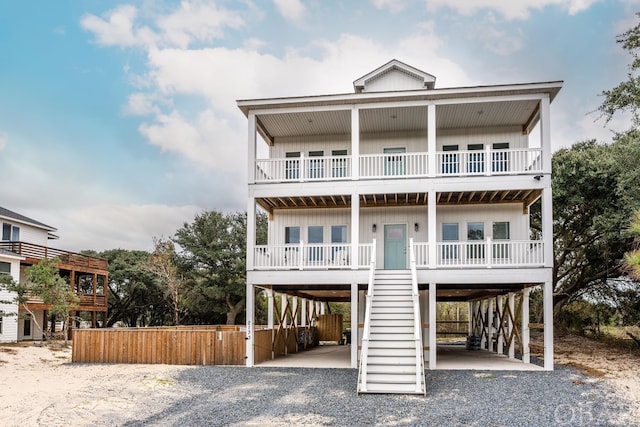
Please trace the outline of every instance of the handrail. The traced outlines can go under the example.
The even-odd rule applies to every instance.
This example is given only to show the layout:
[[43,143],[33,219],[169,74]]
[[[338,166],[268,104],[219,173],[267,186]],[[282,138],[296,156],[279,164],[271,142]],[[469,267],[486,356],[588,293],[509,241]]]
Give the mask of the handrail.
[[417,278],[416,259],[413,238],[409,238],[410,252],[410,264],[412,288],[412,299],[414,314],[414,335],[416,355],[416,392],[418,393],[422,392],[422,381],[424,377],[424,364],[422,348],[421,320],[420,315],[419,295]]
[[372,306],[372,302],[374,291],[374,284],[376,264],[376,239],[373,239],[370,263],[369,282],[366,297],[366,304],[362,344],[359,375],[358,381],[360,392],[367,392],[367,365],[368,347],[370,336],[370,321]]

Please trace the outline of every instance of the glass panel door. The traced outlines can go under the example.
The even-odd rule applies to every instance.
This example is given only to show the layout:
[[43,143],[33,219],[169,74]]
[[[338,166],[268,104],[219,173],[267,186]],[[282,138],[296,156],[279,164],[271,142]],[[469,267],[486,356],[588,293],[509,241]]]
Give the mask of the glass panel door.
[[[492,172],[508,172],[509,170],[508,151],[492,151]],[[509,150],[509,143],[494,143],[492,148],[495,150]]]
[[485,154],[483,150],[484,148],[483,144],[469,144],[467,149],[471,152],[468,153],[467,170],[468,173],[484,173]]
[[331,252],[331,259],[334,264],[344,265],[348,265],[348,248],[346,244],[347,242],[347,225],[340,225],[338,226],[331,226],[331,243],[333,244]]
[[406,269],[406,250],[407,246],[406,237],[406,224],[396,224],[392,225],[384,225],[384,269]]
[[442,246],[442,259],[447,260],[458,259],[458,243],[445,243],[448,242],[459,242],[459,223],[442,223],[442,239],[444,244]]
[[332,153],[333,158],[332,159],[332,177],[337,178],[343,178],[347,177],[347,150],[333,150]]
[[405,157],[400,155],[393,155],[393,153],[405,153],[406,150],[403,146],[398,148],[385,148],[383,152],[390,155],[384,156],[384,176],[398,176],[405,175],[406,173]]
[[510,238],[510,222],[493,222],[493,238],[495,242],[493,245],[493,257],[505,259],[509,257],[509,246],[507,242]]
[[323,226],[308,226],[308,240],[309,244],[308,251],[308,260],[313,263],[314,262],[319,262],[323,261],[324,257],[323,250],[322,246],[312,246],[314,245],[323,244]]
[[309,179],[320,179],[324,178],[324,159],[320,158],[313,159],[316,157],[323,157],[324,153],[323,151],[310,151],[309,154],[310,159],[309,160]]
[[459,169],[458,166],[458,145],[446,145],[442,147],[444,152],[442,158],[441,172],[448,175],[451,174],[457,174]]
[[300,152],[289,152],[284,155],[288,160],[285,161],[285,178],[288,180],[296,180],[300,178]]
[[485,248],[483,244],[478,244],[479,241],[484,241],[484,222],[472,222],[467,224],[467,239],[469,243],[467,247],[467,259],[485,259]]

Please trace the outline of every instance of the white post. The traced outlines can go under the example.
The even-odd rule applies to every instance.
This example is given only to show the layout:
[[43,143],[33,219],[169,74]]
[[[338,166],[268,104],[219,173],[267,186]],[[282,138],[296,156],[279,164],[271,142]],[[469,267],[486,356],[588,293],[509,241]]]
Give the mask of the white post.
[[268,289],[266,290],[267,294],[268,310],[267,317],[267,325],[268,329],[273,329],[274,325],[274,293],[272,289]]
[[250,112],[248,116],[248,185],[255,183],[256,157],[256,117],[254,112]]
[[468,309],[468,334],[469,336],[473,335],[473,319],[475,311],[474,312],[475,302],[471,301],[467,303]]
[[321,315],[325,315],[325,310],[326,304],[325,302],[321,302],[320,309],[320,313]]
[[427,291],[419,291],[420,306],[421,310],[422,330],[423,354],[423,358],[425,362],[429,362],[429,353],[428,349],[429,337],[429,326],[428,322],[429,318],[429,300]]
[[436,369],[436,352],[437,348],[436,339],[436,282],[430,282],[429,285],[429,369],[432,370]]
[[554,363],[553,356],[554,358],[553,343],[553,283],[551,280],[547,280],[544,284],[544,297],[543,307],[544,329],[544,369],[550,371],[554,370]]
[[549,184],[545,183],[546,187],[542,191],[542,204],[541,208],[542,224],[543,251],[544,261],[544,266],[548,268],[553,268],[554,262],[553,241],[554,243],[553,234],[553,222],[552,199],[552,193],[549,179]]
[[427,222],[428,232],[428,267],[435,270],[437,262],[437,231],[436,212],[437,208],[436,195],[436,191],[428,191],[428,204],[427,208],[428,212],[428,218]]
[[524,363],[530,363],[530,350],[529,346],[530,342],[529,315],[529,299],[530,289],[525,287],[522,292],[522,334],[521,332],[522,340],[522,359]]
[[246,254],[246,271],[253,271],[255,250],[256,238],[256,205],[255,198],[249,197],[247,208],[247,226],[246,224],[247,231]]
[[427,172],[429,177],[435,177],[437,169],[437,158],[436,151],[437,147],[436,140],[436,107],[433,103],[427,106],[427,130],[428,164],[428,170]]
[[551,157],[550,124],[550,99],[548,94],[544,94],[540,101],[540,142],[542,150],[542,169],[544,174],[549,175],[551,174]]
[[352,180],[358,180],[360,175],[359,170],[359,159],[360,154],[359,150],[360,142],[359,133],[360,135],[359,120],[359,109],[355,107],[351,109],[351,146],[352,164],[351,166]]
[[504,315],[504,299],[503,295],[498,295],[497,298],[497,320],[496,318],[497,323],[496,328],[497,326],[497,353],[501,355],[504,354],[504,343],[503,324],[501,319]]
[[350,350],[351,362],[351,368],[358,368],[358,300],[358,283],[352,283],[351,286],[351,346]]
[[313,300],[309,300],[309,314],[310,322],[309,326],[315,326],[313,319],[316,314],[315,310],[315,303]]
[[492,243],[492,238],[488,237],[485,244],[486,244],[485,253],[485,261],[488,268],[492,268],[492,261],[493,257],[492,248],[493,250]]
[[293,295],[292,300],[292,311],[291,309],[292,315],[292,326],[296,328],[299,324],[298,319],[297,309],[298,305],[298,297]]
[[487,328],[484,323],[485,319],[488,319],[487,310],[487,300],[483,299],[480,303],[480,329],[481,327],[480,336],[480,348],[487,348]]
[[315,301],[315,311],[317,317],[320,313],[320,303],[319,301]]
[[255,296],[253,284],[247,282],[246,287],[246,351],[246,367],[254,367],[254,328],[255,306]]
[[286,294],[282,294],[281,297],[281,310],[282,322],[281,326],[282,328],[286,328],[288,323],[287,320],[286,311],[288,304],[288,297]]
[[511,314],[508,318],[508,333],[510,337],[512,337],[511,341],[508,348],[508,356],[513,359],[515,356],[515,340],[513,334],[514,323],[511,316],[515,316],[514,310],[515,306],[515,293],[508,293],[508,304],[509,310]]
[[485,148],[485,156],[484,161],[485,175],[489,177],[492,173],[491,145],[487,144]]
[[[359,245],[359,233],[360,229],[359,222],[359,213],[360,201],[358,193],[352,193],[351,196],[351,255],[350,260],[352,269],[358,269],[359,265],[359,253],[358,249]],[[365,260],[367,264],[370,260]]]
[[306,328],[307,324],[307,301],[304,297],[301,300],[301,326]]
[[488,301],[487,318],[488,319],[487,324],[487,335],[488,347],[487,345],[489,351],[493,352],[493,348],[494,318],[494,298],[490,298]]

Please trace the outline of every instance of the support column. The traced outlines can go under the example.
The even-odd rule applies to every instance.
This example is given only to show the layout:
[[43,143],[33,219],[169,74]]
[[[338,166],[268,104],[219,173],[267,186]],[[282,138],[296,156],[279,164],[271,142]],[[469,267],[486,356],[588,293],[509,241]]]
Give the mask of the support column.
[[544,369],[551,372],[554,368],[554,363],[553,356],[554,358],[553,343],[553,282],[549,280],[544,283],[543,322],[544,320]]
[[530,291],[529,287],[522,290],[522,309],[521,307],[522,315],[521,324],[522,330],[521,334],[522,338],[522,359],[524,363],[530,363],[530,350],[529,346],[530,342],[529,315],[529,297]]
[[493,343],[494,321],[494,298],[490,298],[488,301],[487,318],[487,343],[488,341],[487,349],[493,353]]
[[428,196],[428,204],[427,208],[428,212],[428,219],[427,223],[428,229],[428,264],[430,269],[435,269],[437,261],[437,231],[436,212],[437,208],[436,195],[436,191],[429,191]]
[[249,111],[248,118],[248,183],[250,185],[255,183],[255,175],[256,145],[256,118],[255,113]]
[[355,107],[351,111],[351,149],[352,161],[351,168],[352,180],[359,180],[359,154],[360,140],[359,136],[360,132],[359,121],[359,109]]
[[326,302],[325,304],[325,302],[321,302],[320,307],[320,313],[321,315],[325,315]]
[[474,313],[475,302],[471,301],[467,303],[468,307],[468,334],[469,336],[473,335]]
[[272,289],[268,289],[266,290],[267,296],[268,309],[267,316],[267,325],[268,329],[273,329],[274,325],[274,293]]
[[296,296],[292,297],[292,306],[291,310],[292,316],[292,327],[296,327],[299,325],[298,318],[297,308],[298,306],[298,298],[299,297]]
[[549,268],[553,268],[554,262],[553,244],[554,240],[553,235],[553,222],[552,199],[552,193],[550,183],[548,187],[543,188],[542,193],[541,217],[542,219],[542,237],[544,244],[543,248],[544,266]]
[[437,169],[436,146],[436,105],[430,104],[427,108],[427,136],[428,158],[428,177],[435,177]]
[[429,359],[429,304],[428,291],[419,291],[419,305],[421,309],[421,328],[423,348],[423,360],[428,363]]
[[252,283],[247,282],[246,287],[246,351],[246,367],[254,367],[254,329],[255,307],[255,294],[254,287]]
[[351,283],[351,346],[350,350],[351,358],[351,368],[358,368],[358,327],[357,329],[358,321],[358,283]]
[[495,325],[497,328],[497,353],[503,356],[504,352],[504,335],[503,326],[504,326],[502,321],[504,316],[504,299],[503,295],[499,295],[496,302],[497,306],[497,311],[496,309],[497,317],[497,324]]
[[247,225],[246,227],[247,231],[246,254],[246,270],[249,271],[253,270],[256,239],[256,203],[255,198],[249,197],[247,208]]
[[282,328],[286,328],[288,323],[287,324],[287,319],[286,312],[288,305],[288,297],[286,294],[282,294],[281,297],[281,312],[282,322],[281,324]]
[[436,283],[430,281],[429,286],[429,354],[429,369],[432,370],[436,369],[436,323]]
[[480,325],[480,332],[481,340],[480,344],[483,349],[487,347],[486,325],[485,321],[488,320],[487,307],[487,300],[479,300],[481,320]]
[[545,175],[551,175],[551,157],[550,124],[550,99],[548,93],[542,96],[540,103],[540,142],[542,150],[542,168]]
[[[358,269],[359,265],[359,253],[358,249],[359,245],[359,232],[360,228],[359,221],[360,217],[359,213],[360,201],[358,193],[351,193],[351,252],[350,261],[352,270]],[[368,263],[369,260],[362,260]]]
[[307,301],[304,297],[301,300],[301,326],[306,328],[307,324]]
[[508,349],[508,357],[512,359],[515,357],[515,338],[513,335],[514,323],[511,316],[515,317],[514,309],[515,307],[515,293],[508,293],[508,306],[510,314],[508,318],[508,333],[511,340]]

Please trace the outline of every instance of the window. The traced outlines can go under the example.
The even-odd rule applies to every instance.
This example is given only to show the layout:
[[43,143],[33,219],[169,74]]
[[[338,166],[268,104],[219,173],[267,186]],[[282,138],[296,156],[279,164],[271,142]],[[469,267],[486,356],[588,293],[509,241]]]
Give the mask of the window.
[[[309,154],[310,159],[309,160],[309,179],[320,179],[324,178],[324,159],[320,158],[324,156],[324,151],[310,151]],[[321,157],[315,159],[312,157]]]
[[19,241],[20,229],[19,227],[8,223],[3,223],[2,230],[2,240],[5,241]]
[[508,243],[503,241],[510,239],[510,222],[493,222],[493,239],[497,241],[493,245],[493,258],[509,258],[509,247]]
[[347,150],[332,150],[332,156],[335,158],[332,158],[332,177],[337,178],[342,178],[347,177],[347,157],[348,153]]
[[287,152],[284,156],[288,159],[296,159],[294,160],[285,160],[285,179],[290,180],[296,180],[300,178],[300,152]]
[[[391,155],[384,156],[384,176],[396,176],[405,175],[405,157],[399,153],[404,153],[407,151],[403,146],[398,148],[387,148],[383,149],[383,153]],[[393,153],[397,153],[397,155],[393,155]]]
[[444,152],[442,156],[442,168],[441,172],[444,174],[458,174],[458,153],[451,153],[458,151],[458,145],[444,145],[443,150]]
[[470,243],[476,241],[484,241],[484,223],[480,222],[472,222],[467,224],[467,240],[470,242],[467,247],[467,258],[483,259],[485,256],[485,244]]
[[[459,241],[459,227],[458,223],[442,223],[442,238],[443,242],[455,242]],[[458,259],[458,243],[446,243],[442,245],[442,259]]]
[[299,225],[294,227],[285,227],[285,244],[296,244],[300,243],[300,229]]
[[[509,162],[508,158],[509,154],[508,151],[492,151],[492,172],[509,172]],[[492,148],[495,150],[509,150],[509,143],[494,143]]]
[[[484,148],[483,144],[469,144],[467,147],[470,153],[468,153],[467,172],[472,173],[484,173],[484,167],[485,157]],[[477,151],[475,152],[470,152],[472,151]]]
[[26,337],[30,337],[31,335],[31,317],[30,315],[26,315],[24,319],[23,328],[23,336]]
[[[332,261],[341,265],[344,265],[348,263],[347,257],[348,251],[346,243],[347,241],[347,225],[341,225],[337,226],[331,226],[331,238],[332,248],[331,253]],[[337,244],[345,243],[345,245],[337,245]]]
[[308,226],[308,233],[309,251],[308,255],[309,261],[317,262],[324,260],[323,247],[317,244],[323,244],[323,226]]
[[4,262],[0,261],[0,274],[11,274],[11,264],[7,262]]

